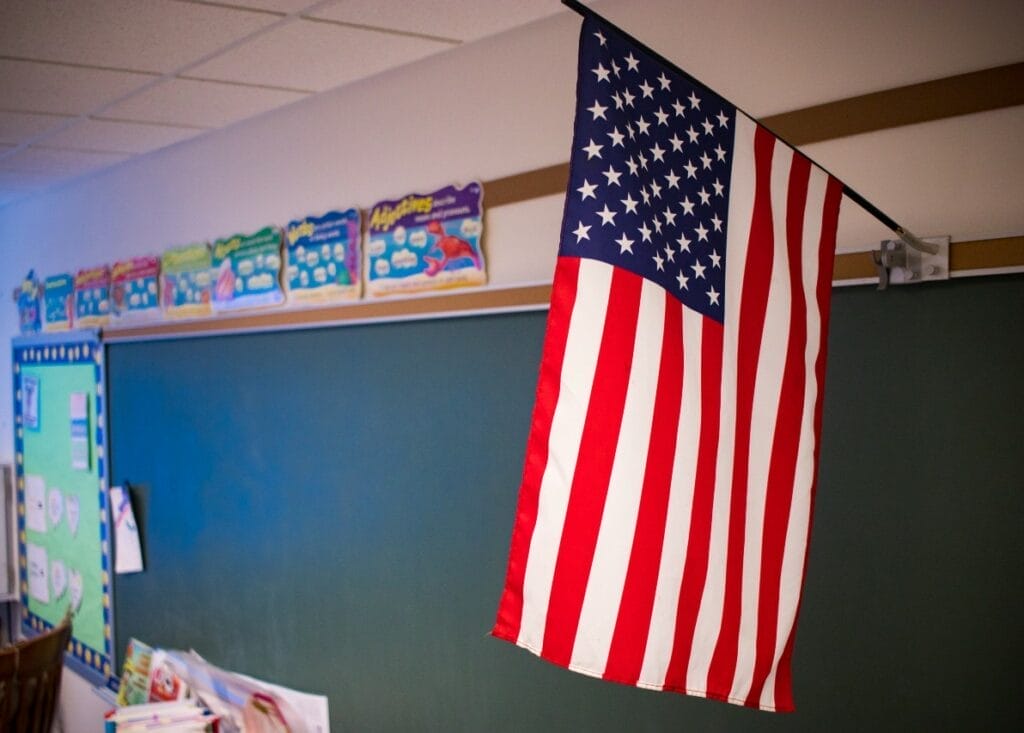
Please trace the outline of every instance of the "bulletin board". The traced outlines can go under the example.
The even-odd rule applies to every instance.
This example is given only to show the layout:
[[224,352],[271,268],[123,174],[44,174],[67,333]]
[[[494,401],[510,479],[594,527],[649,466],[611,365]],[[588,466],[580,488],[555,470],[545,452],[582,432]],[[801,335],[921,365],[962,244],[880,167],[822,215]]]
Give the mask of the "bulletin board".
[[28,636],[51,628],[60,622],[70,607],[73,612],[72,636],[68,650],[68,662],[98,685],[112,682],[112,616],[105,438],[104,354],[96,330],[18,338],[12,343],[15,429],[15,457],[18,513],[19,579],[22,629]]

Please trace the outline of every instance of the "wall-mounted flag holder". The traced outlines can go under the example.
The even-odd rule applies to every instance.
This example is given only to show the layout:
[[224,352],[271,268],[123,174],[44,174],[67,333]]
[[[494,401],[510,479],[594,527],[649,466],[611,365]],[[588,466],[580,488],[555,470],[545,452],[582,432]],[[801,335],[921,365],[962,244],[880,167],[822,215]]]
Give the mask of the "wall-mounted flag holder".
[[873,259],[877,268],[879,277],[878,290],[885,290],[889,284],[901,284],[950,279],[949,252],[950,236],[907,240],[883,240],[880,244],[880,249],[872,252]]

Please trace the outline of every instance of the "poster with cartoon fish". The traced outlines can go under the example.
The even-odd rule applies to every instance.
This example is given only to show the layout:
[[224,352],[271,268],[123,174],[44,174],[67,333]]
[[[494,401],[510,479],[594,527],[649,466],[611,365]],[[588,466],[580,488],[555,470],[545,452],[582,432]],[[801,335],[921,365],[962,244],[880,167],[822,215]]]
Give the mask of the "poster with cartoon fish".
[[401,199],[381,202],[372,207],[367,224],[365,266],[366,291],[368,295],[377,296],[437,289],[482,285],[486,283],[486,273],[481,245],[482,227],[482,186],[478,181],[461,188],[450,186],[428,194],[410,194]]
[[280,304],[286,299],[280,281],[282,265],[281,256],[281,229],[269,226],[249,235],[236,235],[215,241],[212,252],[213,308],[216,312]]
[[111,313],[110,294],[110,268],[103,266],[80,270],[76,273],[74,281],[75,305],[75,313],[74,320],[76,327],[92,327],[106,325],[109,321]]
[[355,208],[344,211],[331,211],[319,217],[311,216],[290,222],[285,230],[285,245],[286,259],[285,282],[289,300],[299,302],[326,302],[358,299],[360,292],[360,214]]
[[46,278],[43,285],[43,330],[49,332],[65,331],[72,328],[74,320],[74,277],[69,273],[52,276]]
[[169,249],[162,254],[160,263],[161,299],[165,316],[173,318],[186,318],[206,316],[212,312],[213,279],[211,274],[212,258],[209,246],[203,242]]
[[114,263],[111,273],[111,296],[114,316],[119,319],[131,319],[160,316],[159,282],[160,258],[148,256],[134,258]]

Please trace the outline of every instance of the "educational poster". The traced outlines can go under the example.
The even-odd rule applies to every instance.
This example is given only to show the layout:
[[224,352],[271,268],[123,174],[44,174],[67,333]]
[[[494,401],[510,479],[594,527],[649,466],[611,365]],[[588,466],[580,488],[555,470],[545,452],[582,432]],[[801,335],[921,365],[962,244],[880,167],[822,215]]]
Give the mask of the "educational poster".
[[97,331],[74,331],[64,334],[49,334],[15,339],[12,344],[15,399],[15,456],[22,626],[28,635],[54,627],[70,608],[74,616],[69,662],[97,681],[107,685],[112,678],[112,622],[110,546],[106,488],[104,358]]
[[111,272],[111,297],[114,315],[119,319],[152,318],[160,315],[159,283],[160,259],[156,257],[138,257],[118,262],[113,265]]
[[74,282],[75,302],[75,315],[74,319],[76,327],[92,327],[105,325],[109,320],[111,311],[110,304],[110,269],[106,266],[82,270],[76,274]]
[[161,286],[164,315],[175,318],[199,317],[209,315],[212,311],[212,279],[211,274],[212,258],[209,246],[203,242],[166,250],[161,257]]
[[48,332],[67,331],[72,327],[74,319],[74,277],[69,273],[47,277],[43,287],[44,321],[43,329]]
[[41,325],[39,299],[39,285],[33,270],[29,272],[16,292],[16,301],[19,317],[19,330],[21,334],[34,334],[40,331]]
[[216,241],[213,246],[212,258],[213,294],[213,308],[216,312],[279,304],[284,301],[284,293],[280,283],[281,269],[281,230],[275,227],[267,227],[250,235],[237,235]]
[[344,212],[332,211],[320,216],[291,221],[285,230],[286,268],[286,284],[289,300],[301,302],[325,302],[358,299],[361,281],[359,267],[360,216],[358,210],[350,209]]
[[482,185],[475,181],[463,188],[450,186],[426,195],[412,194],[398,200],[380,202],[371,209],[367,227],[366,262],[365,275],[367,295],[374,296],[486,284],[486,275],[481,246],[482,222]]

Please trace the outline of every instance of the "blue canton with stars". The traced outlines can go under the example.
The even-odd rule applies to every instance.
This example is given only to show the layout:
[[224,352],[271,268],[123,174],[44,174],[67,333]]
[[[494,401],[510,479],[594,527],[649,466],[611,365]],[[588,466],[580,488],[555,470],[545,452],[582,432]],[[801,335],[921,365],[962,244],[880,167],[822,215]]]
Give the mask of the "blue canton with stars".
[[697,85],[622,38],[615,30],[587,17],[582,27],[576,116],[569,182],[559,256],[593,258],[633,272],[664,287],[685,305],[720,322],[724,321],[727,218],[735,116],[735,108],[703,86]]

